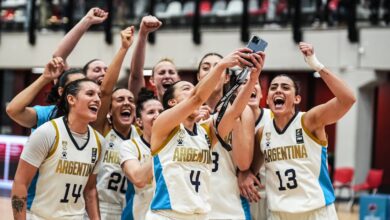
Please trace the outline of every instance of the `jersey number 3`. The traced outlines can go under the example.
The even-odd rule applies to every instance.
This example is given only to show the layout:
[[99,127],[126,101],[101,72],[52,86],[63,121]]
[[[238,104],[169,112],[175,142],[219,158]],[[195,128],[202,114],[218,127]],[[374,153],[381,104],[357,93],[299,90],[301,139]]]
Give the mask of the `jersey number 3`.
[[279,189],[280,191],[284,191],[288,188],[289,189],[293,189],[298,187],[298,184],[296,178],[296,173],[294,169],[287,169],[284,173],[284,177],[288,178],[287,179],[287,183],[286,184],[282,183],[284,182],[281,173],[280,175],[280,171],[276,171],[276,175],[278,176],[280,183]]

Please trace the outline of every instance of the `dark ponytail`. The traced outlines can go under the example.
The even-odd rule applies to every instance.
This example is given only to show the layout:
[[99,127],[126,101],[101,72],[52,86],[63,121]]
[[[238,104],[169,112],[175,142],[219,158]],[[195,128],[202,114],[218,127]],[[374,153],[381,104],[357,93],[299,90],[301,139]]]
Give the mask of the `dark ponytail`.
[[60,96],[58,93],[58,88],[62,87],[62,88],[66,87],[64,86],[69,83],[69,76],[73,74],[81,74],[86,75],[82,72],[84,71],[80,68],[72,68],[63,72],[59,78],[58,77],[58,82],[52,87],[46,99],[47,103],[52,104],[57,104],[58,100],[59,100]]
[[148,88],[142,87],[138,95],[138,97],[136,105],[136,117],[139,118],[141,117],[141,113],[144,107],[145,102],[146,102],[149,100],[153,100],[153,99],[158,101],[158,98],[155,96],[153,91],[146,89]]
[[56,107],[57,109],[56,115],[55,117],[67,116],[70,110],[69,105],[67,98],[68,95],[77,96],[78,92],[79,93],[81,86],[82,83],[85,82],[92,82],[96,84],[95,82],[89,79],[85,78],[81,79],[79,79],[71,82],[65,86],[63,93],[59,100]]

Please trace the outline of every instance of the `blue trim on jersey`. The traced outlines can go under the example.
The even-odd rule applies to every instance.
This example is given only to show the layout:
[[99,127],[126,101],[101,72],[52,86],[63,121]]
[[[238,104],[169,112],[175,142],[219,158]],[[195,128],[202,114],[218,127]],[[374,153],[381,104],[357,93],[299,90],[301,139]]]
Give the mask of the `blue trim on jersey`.
[[322,147],[321,162],[321,167],[319,179],[319,183],[322,189],[324,196],[325,200],[325,204],[326,206],[333,203],[335,200],[334,190],[329,176],[327,165],[327,149],[326,147]]
[[251,220],[250,205],[247,199],[241,196],[240,197],[241,202],[244,212],[245,216],[245,220]]
[[36,190],[36,185],[38,180],[39,174],[39,169],[36,174],[32,180],[32,181],[28,189],[27,196],[27,210],[30,210],[34,199],[35,198]]
[[151,205],[151,210],[160,210],[167,209],[172,210],[171,205],[170,198],[165,180],[162,171],[162,166],[160,161],[158,155],[157,155],[153,157],[154,169],[154,175],[156,183],[156,186],[155,193],[152,200]]
[[134,185],[128,180],[127,181],[128,185],[127,183],[126,198],[126,205],[122,212],[121,219],[124,220],[134,220],[133,212],[133,208],[135,193]]

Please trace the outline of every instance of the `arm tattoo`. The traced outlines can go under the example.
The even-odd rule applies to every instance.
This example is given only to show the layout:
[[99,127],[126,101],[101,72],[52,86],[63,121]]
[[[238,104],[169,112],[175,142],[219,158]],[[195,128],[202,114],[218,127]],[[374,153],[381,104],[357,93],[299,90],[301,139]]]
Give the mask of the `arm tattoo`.
[[18,213],[22,212],[27,199],[25,198],[27,197],[23,197],[19,198],[18,196],[13,196],[12,199],[12,208]]

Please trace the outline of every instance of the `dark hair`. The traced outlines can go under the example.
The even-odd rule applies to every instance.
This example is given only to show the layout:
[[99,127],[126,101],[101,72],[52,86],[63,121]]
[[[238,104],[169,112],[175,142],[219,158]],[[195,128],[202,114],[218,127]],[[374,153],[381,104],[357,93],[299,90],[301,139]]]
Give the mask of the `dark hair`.
[[69,83],[69,76],[73,74],[81,74],[85,75],[82,69],[80,68],[72,68],[63,72],[58,79],[57,83],[53,86],[52,87],[46,99],[46,102],[50,104],[56,104],[58,101],[60,97],[60,96],[58,93],[58,88],[62,87],[62,88],[66,87],[64,86]]
[[145,102],[149,101],[150,100],[157,100],[158,102],[158,98],[154,95],[154,92],[144,87],[143,87],[138,94],[138,97],[136,105],[136,117],[141,117],[141,111],[143,110]]
[[164,109],[165,110],[170,108],[172,107],[168,104],[169,100],[173,99],[174,97],[175,85],[178,83],[183,81],[184,80],[180,80],[170,85],[166,90],[163,95],[162,102]]
[[89,61],[83,66],[83,68],[82,69],[85,75],[86,75],[88,70],[89,66],[92,62],[98,61],[101,59],[93,59]]
[[197,73],[199,73],[201,66],[205,58],[209,57],[210,56],[216,56],[222,59],[223,59],[223,56],[219,54],[214,52],[210,52],[210,53],[205,54],[201,59],[199,63],[197,71],[199,72]]
[[71,82],[65,86],[64,91],[56,107],[57,107],[56,117],[60,117],[66,115],[68,115],[70,109],[69,108],[69,104],[67,98],[68,95],[71,95],[76,96],[80,90],[81,84],[85,82],[92,82],[96,84],[94,81],[86,78],[82,78],[84,79],[79,79]]
[[300,83],[294,76],[285,74],[281,74],[274,76],[270,81],[269,86],[268,84],[268,88],[270,88],[270,86],[273,80],[278,77],[286,77],[290,79],[293,83],[293,85],[295,89],[295,95],[300,95]]

